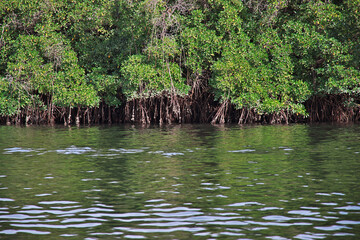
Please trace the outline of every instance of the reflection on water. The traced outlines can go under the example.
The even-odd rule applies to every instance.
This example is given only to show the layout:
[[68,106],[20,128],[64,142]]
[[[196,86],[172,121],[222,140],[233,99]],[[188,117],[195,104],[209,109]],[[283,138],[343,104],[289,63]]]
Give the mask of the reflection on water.
[[125,125],[114,127],[68,128],[56,127],[0,127],[0,239],[9,239],[175,239],[360,239],[360,157],[360,126],[308,125],[273,126],[222,126],[190,125],[142,128]]

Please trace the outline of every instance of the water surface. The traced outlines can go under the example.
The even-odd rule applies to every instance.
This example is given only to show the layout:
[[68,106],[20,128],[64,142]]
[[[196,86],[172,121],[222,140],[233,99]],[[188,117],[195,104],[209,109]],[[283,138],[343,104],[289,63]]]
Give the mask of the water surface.
[[75,128],[55,127],[16,127],[0,126],[0,239],[250,239],[360,239],[360,125],[321,125],[232,126],[186,125],[142,128],[128,125],[107,127],[101,126]]

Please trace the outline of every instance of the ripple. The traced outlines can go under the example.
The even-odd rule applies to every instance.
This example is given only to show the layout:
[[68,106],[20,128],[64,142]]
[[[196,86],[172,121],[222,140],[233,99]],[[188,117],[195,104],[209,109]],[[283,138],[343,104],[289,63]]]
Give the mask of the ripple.
[[17,227],[34,228],[55,228],[59,229],[70,228],[87,228],[99,226],[102,224],[100,223],[83,223],[81,224],[77,224],[63,225],[45,224],[9,224],[12,226]]
[[227,198],[229,197],[224,195],[218,194],[220,195],[216,195],[215,197],[226,198]]
[[37,235],[44,235],[51,234],[51,232],[42,231],[32,230],[18,230],[8,229],[10,230],[6,230],[0,231],[0,234],[4,234],[11,235],[19,233],[27,233]]
[[312,225],[312,223],[304,222],[287,223],[281,222],[267,222],[251,221],[245,221],[248,223],[263,226],[305,226]]
[[34,205],[26,205],[21,208],[23,209],[25,210],[26,209],[42,209],[42,207]]
[[141,226],[147,226],[164,227],[173,227],[177,226],[190,225],[194,223],[192,222],[187,222],[183,221],[185,222],[179,221],[181,222],[166,222],[164,223],[160,222],[144,223],[138,225]]
[[73,154],[78,155],[90,152],[94,152],[96,151],[89,147],[80,147],[73,146],[63,149],[55,150],[57,153],[61,154],[70,155],[68,154]]
[[184,155],[184,153],[178,152],[170,152],[168,153],[162,153],[161,155],[168,157],[176,156],[180,155]]
[[212,183],[208,183],[204,182],[199,185],[215,185]]
[[56,215],[73,214],[86,211],[86,209],[75,209],[73,210],[66,211],[58,210],[27,210],[17,211],[20,213],[35,214],[39,214],[48,213]]
[[150,200],[145,201],[147,202],[157,202],[166,201],[163,199],[152,199]]
[[330,194],[334,195],[338,195],[343,196],[346,194],[337,192],[333,192]]
[[142,233],[168,233],[177,231],[192,232],[197,232],[206,230],[205,228],[199,227],[194,227],[192,228],[188,227],[184,227],[168,228],[164,229],[144,228],[139,228],[121,227],[117,227],[113,228],[116,229],[124,231]]
[[104,222],[108,220],[97,218],[69,218],[67,219],[66,219],[60,222],[63,223],[69,223],[78,222],[93,221],[100,221]]
[[348,205],[349,206],[337,207],[333,209],[348,210],[352,210],[357,211],[355,210],[360,210],[360,206]]
[[92,213],[90,214],[79,214],[82,216],[99,217],[107,217],[114,218],[131,217],[144,217],[149,216],[149,214],[143,213]]
[[172,208],[155,208],[147,210],[143,210],[146,211],[146,212],[148,211],[161,212],[165,212],[182,211],[199,211],[200,209],[191,208],[185,207],[176,207]]
[[[5,222],[14,223],[45,223],[54,222],[58,222],[58,220],[54,219],[47,219],[41,218],[43,219],[14,219],[8,220]],[[4,222],[6,221],[1,221]]]
[[327,234],[319,234],[311,233],[308,233],[304,234],[299,234],[294,237],[295,238],[303,240],[310,240],[319,239],[323,239],[327,237]]
[[59,236],[64,237],[75,237],[79,235],[77,234],[62,234]]
[[163,151],[150,151],[147,153],[156,154],[161,154],[165,152]]
[[125,234],[122,232],[118,232],[106,233],[102,233],[98,232],[100,233],[90,233],[90,235],[96,235],[94,236],[98,235],[103,236],[101,235],[106,235],[110,236],[115,235],[121,235]]
[[339,204],[335,203],[321,203],[321,205],[330,206],[335,206]]
[[230,212],[226,212],[222,213],[221,212],[219,213],[215,213],[216,215],[223,216],[239,216],[239,214]]
[[94,205],[97,206],[107,208],[112,208],[115,206],[103,204],[102,203],[98,203]]
[[153,215],[163,217],[183,217],[190,216],[201,215],[204,213],[200,212],[187,211],[183,212],[167,213],[153,213]]
[[275,240],[290,240],[290,239],[278,236],[268,236],[264,238]]
[[279,215],[271,215],[263,217],[264,220],[274,221],[283,222],[294,220],[301,220],[318,221],[326,221],[325,219],[321,218],[307,217],[295,218],[287,217]]
[[97,178],[88,178],[86,179],[81,179],[81,181],[86,181],[84,182],[89,181],[100,181],[103,179]]
[[241,150],[235,150],[229,151],[227,152],[234,153],[245,153],[254,152],[257,150],[251,149],[243,149]]
[[314,212],[307,210],[294,210],[287,212],[290,214],[296,214],[306,216],[317,215],[321,213],[317,212]]
[[11,214],[9,215],[0,215],[0,219],[23,219],[38,218],[44,218],[47,216],[31,216],[23,214]]
[[283,210],[283,208],[275,207],[265,207],[258,209],[258,211],[262,211],[275,210]]
[[241,203],[236,203],[227,205],[227,206],[234,207],[244,206],[259,205],[264,205],[264,204],[256,202],[239,202]]
[[335,223],[347,225],[360,224],[360,221],[345,220],[340,220],[342,221],[338,221]]
[[226,225],[233,226],[244,226],[249,224],[249,223],[241,221],[215,221],[211,222],[207,222],[206,224],[213,225],[219,225],[224,226],[222,225],[228,226]]
[[194,236],[208,236],[212,234],[209,232],[201,232],[199,233],[195,233]]
[[286,216],[274,215],[269,215],[271,216],[267,216],[263,217],[264,220],[273,221],[289,221],[293,219],[294,218],[284,217]]
[[193,216],[189,217],[185,217],[183,218],[175,217],[169,217],[153,218],[155,217],[149,218],[137,218],[125,219],[121,218],[115,219],[115,220],[123,222],[183,222],[202,223],[216,221],[227,221],[239,219],[241,217],[233,217],[213,216]]
[[349,227],[338,225],[333,225],[331,226],[321,226],[319,227],[315,226],[314,228],[319,230],[328,231],[335,231],[343,229],[352,229]]
[[355,234],[349,233],[345,233],[339,232],[341,233],[334,233],[333,236],[355,236]]
[[135,239],[144,239],[147,237],[140,235],[125,235],[124,238]]
[[68,209],[75,208],[79,208],[82,206],[80,205],[71,205],[69,206],[50,206],[50,208],[55,209]]
[[218,234],[228,236],[245,236],[245,234],[241,233],[227,232],[221,232]]
[[41,204],[48,205],[57,204],[76,204],[79,202],[69,201],[42,201],[38,203]]
[[317,193],[314,195],[327,196],[331,196],[331,194],[327,193]]
[[321,208],[317,207],[311,207],[303,206],[299,208],[303,209],[314,210],[318,210]]
[[112,158],[116,156],[120,156],[119,155],[118,153],[96,153],[89,156],[94,157],[101,157]]
[[141,153],[145,151],[142,149],[128,149],[120,148],[118,149],[109,149],[109,151],[120,152],[118,153],[129,154]]
[[31,148],[25,148],[17,147],[13,147],[11,148],[7,148],[3,149],[5,150],[4,154],[20,153],[27,153],[37,151]]
[[0,198],[0,201],[9,202],[16,201],[14,199],[6,198]]
[[44,193],[42,194],[37,194],[34,196],[40,197],[53,195],[49,193]]
[[166,203],[163,203],[159,204],[148,204],[143,206],[146,207],[156,207],[154,208],[166,207],[170,206],[173,204]]

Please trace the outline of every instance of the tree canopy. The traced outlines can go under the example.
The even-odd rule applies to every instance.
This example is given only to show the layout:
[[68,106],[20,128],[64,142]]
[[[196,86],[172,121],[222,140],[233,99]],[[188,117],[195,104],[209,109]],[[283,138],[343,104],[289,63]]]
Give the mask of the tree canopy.
[[110,113],[130,101],[159,98],[166,96],[173,107],[180,104],[178,98],[191,98],[201,84],[220,106],[230,104],[236,109],[248,109],[259,115],[286,113],[307,117],[313,108],[306,104],[316,97],[338,96],[338,104],[346,108],[358,108],[360,87],[360,0],[201,0],[78,0],[7,0],[0,3],[0,117],[17,117],[23,113],[28,116],[41,112],[50,121],[56,118],[61,119],[66,111],[71,115],[71,108],[92,109],[106,106]]

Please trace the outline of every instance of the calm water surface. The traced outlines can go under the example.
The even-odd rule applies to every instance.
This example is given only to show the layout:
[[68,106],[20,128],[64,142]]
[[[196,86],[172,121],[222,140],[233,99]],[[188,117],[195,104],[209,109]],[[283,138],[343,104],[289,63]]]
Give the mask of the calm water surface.
[[74,128],[56,127],[14,127],[0,126],[0,239],[249,239],[360,239],[360,125],[341,125],[233,126],[188,125],[144,128],[125,125],[108,127],[104,126]]

